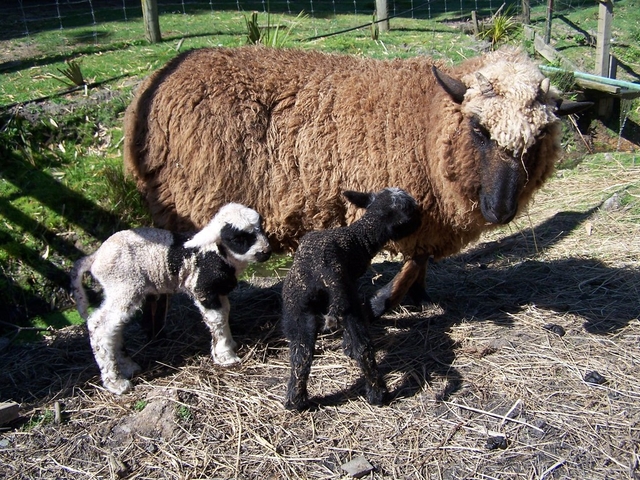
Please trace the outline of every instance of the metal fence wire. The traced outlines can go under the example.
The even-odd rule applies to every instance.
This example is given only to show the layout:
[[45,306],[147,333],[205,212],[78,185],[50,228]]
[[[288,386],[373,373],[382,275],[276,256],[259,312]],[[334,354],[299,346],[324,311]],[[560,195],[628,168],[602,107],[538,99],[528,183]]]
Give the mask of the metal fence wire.
[[[60,29],[82,26],[96,26],[102,23],[140,18],[141,14],[141,0],[5,0],[0,7],[0,13],[3,17],[3,24],[8,26],[8,30],[0,33],[0,38],[25,36],[45,30]],[[191,14],[221,11],[234,11],[245,12],[254,11],[289,14],[296,15],[303,12],[312,17],[324,17],[328,15],[354,14],[372,16],[375,10],[375,0],[207,0],[158,0],[159,13],[176,13]],[[482,16],[487,16],[495,13],[505,3],[515,15],[521,10],[520,0],[426,0],[388,0],[388,13],[390,17],[398,16],[417,19],[437,20],[441,17],[456,18],[463,20],[469,19],[473,10]],[[554,11],[563,12],[593,4],[593,1],[581,0],[554,0]],[[530,0],[531,7],[547,4],[547,0]]]

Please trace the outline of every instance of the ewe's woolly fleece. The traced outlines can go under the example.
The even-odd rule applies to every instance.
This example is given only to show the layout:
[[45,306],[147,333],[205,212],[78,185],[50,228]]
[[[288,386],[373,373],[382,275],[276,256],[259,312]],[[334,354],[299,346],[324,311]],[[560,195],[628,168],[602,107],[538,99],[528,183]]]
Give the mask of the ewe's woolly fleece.
[[[253,207],[261,214],[274,249],[294,249],[305,232],[352,223],[360,214],[352,207],[346,208],[342,191],[377,191],[391,185],[405,189],[416,199],[423,213],[421,230],[394,246],[405,255],[426,254],[439,258],[454,254],[489,227],[479,208],[480,156],[472,141],[470,114],[478,115],[495,140],[506,147],[525,151],[517,160],[527,171],[527,181],[518,200],[521,209],[552,171],[559,152],[560,122],[552,113],[553,95],[535,100],[543,76],[525,54],[511,49],[477,57],[450,68],[427,57],[388,61],[309,51],[247,47],[192,50],[177,56],[143,83],[125,115],[124,166],[133,174],[158,226],[174,230],[202,228],[221,205],[232,201]],[[430,71],[434,62],[448,74],[468,82],[470,88],[462,105],[453,102]],[[475,75],[478,70],[495,83],[493,98],[479,98]],[[512,158],[515,152],[506,150],[501,157]]]

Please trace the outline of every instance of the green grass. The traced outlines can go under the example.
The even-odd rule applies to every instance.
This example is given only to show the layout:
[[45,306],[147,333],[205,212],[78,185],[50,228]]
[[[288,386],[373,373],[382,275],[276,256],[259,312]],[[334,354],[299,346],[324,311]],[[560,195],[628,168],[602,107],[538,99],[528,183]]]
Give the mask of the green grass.
[[[0,108],[0,295],[0,335],[13,335],[18,331],[7,324],[34,329],[19,331],[21,339],[32,339],[43,333],[40,329],[80,323],[68,294],[68,272],[74,260],[93,249],[116,230],[151,223],[134,186],[122,176],[122,119],[136,83],[180,52],[200,47],[245,45],[247,41],[246,11],[205,11],[200,13],[162,13],[160,20],[163,42],[152,45],[145,41],[142,19],[102,21],[95,26],[58,27],[0,42],[7,61],[0,71],[0,107],[48,96],[46,107],[29,102],[22,107],[31,121],[14,116]],[[390,32],[380,34],[377,40],[372,39],[370,27],[312,40],[307,39],[370,23],[371,15],[327,15],[319,19],[295,14],[272,14],[268,22],[287,32],[285,46],[383,58],[404,58],[422,54],[448,59],[456,63],[477,54],[477,41],[454,26],[437,20],[392,19]],[[616,2],[614,53],[631,64],[638,63],[638,13],[632,2]],[[73,75],[99,87],[70,93],[60,80],[61,72],[75,64],[81,69]],[[269,263],[247,270],[246,275],[283,275],[291,257],[275,257]],[[570,18],[584,28],[591,28],[596,10],[592,6],[567,13]],[[584,47],[567,36],[567,50],[585,57]],[[541,5],[533,11],[534,26],[545,14]],[[267,15],[258,14],[257,26],[266,25]],[[638,109],[635,103],[631,110],[634,121],[638,123]],[[630,191],[626,201],[633,202],[636,191]],[[455,18],[455,11],[445,17]]]
[[[65,62],[71,59],[79,61],[85,79],[89,82],[107,82],[114,88],[121,88],[124,81],[145,76],[165,63],[180,51],[201,47],[224,46],[239,46],[247,43],[247,32],[244,14],[239,12],[218,12],[195,15],[165,14],[159,18],[164,42],[151,45],[145,42],[142,21],[123,21],[100,24],[97,28],[98,37],[88,36],[87,28],[53,30],[8,42],[10,50],[32,52],[30,58],[25,58],[19,68],[5,72],[0,82],[0,104],[25,101],[59,92],[65,88],[55,79],[66,66]],[[472,40],[453,28],[447,28],[434,21],[396,19],[393,24],[397,29],[377,42],[373,41],[367,28],[310,42],[302,40],[319,34],[337,31],[370,22],[370,17],[349,15],[330,18],[311,18],[294,15],[271,15],[271,25],[280,25],[287,31],[286,46],[359,54],[382,58],[407,56],[422,52],[434,53],[455,59],[474,55]],[[267,26],[267,15],[258,15],[261,25]],[[424,48],[433,43],[433,50]]]

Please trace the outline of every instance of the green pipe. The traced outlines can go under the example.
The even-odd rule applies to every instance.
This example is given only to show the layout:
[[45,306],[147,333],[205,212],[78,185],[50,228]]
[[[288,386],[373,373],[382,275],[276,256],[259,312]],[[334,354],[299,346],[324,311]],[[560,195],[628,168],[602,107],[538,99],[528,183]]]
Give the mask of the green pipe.
[[544,73],[558,73],[563,74],[570,73],[576,78],[593,81],[604,84],[623,88],[634,91],[640,92],[640,84],[609,78],[577,71],[573,72],[568,71],[555,67],[544,65],[540,65],[539,68]]

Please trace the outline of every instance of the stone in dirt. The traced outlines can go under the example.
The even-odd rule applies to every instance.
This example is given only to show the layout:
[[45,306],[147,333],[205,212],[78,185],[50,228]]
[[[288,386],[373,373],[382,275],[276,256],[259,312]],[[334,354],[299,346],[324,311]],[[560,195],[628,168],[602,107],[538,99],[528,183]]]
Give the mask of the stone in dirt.
[[16,419],[19,415],[19,405],[14,402],[2,402],[0,405],[0,426],[7,424]]
[[358,456],[353,458],[352,460],[342,465],[341,468],[350,475],[355,478],[360,478],[374,470],[374,467],[368,462],[366,458],[362,456]]
[[605,379],[599,372],[595,371],[589,371],[584,377],[584,381],[588,383],[595,384],[599,385],[605,383]]
[[147,397],[148,404],[140,412],[134,412],[127,416],[119,420],[111,430],[110,441],[111,445],[122,445],[140,436],[156,439],[168,440],[174,436],[177,425],[175,419],[175,409],[178,398],[174,391],[167,389],[154,389]]
[[556,324],[550,323],[548,324],[543,325],[543,328],[552,332],[562,337],[566,334],[565,329],[561,326]]

